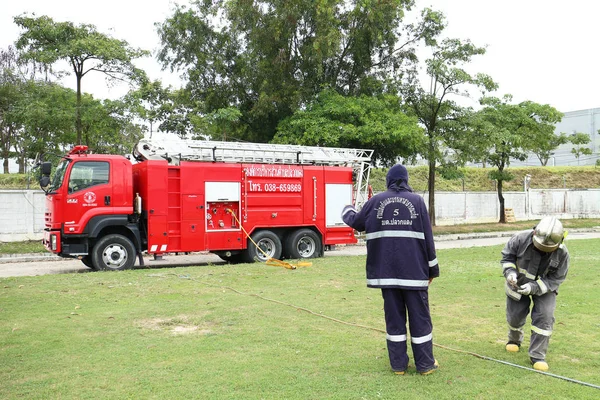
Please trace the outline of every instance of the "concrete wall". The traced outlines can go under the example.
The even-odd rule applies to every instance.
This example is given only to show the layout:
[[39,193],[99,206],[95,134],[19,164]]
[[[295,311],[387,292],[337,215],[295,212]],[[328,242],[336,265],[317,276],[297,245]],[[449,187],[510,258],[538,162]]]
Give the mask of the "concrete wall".
[[[517,220],[535,220],[547,215],[553,215],[563,219],[588,218],[600,218],[600,189],[577,190],[559,189],[531,189],[526,192],[504,192],[505,208],[512,208]],[[498,222],[500,213],[499,202],[495,192],[436,192],[436,221],[438,225],[448,225],[472,223]],[[426,202],[428,201],[428,196],[424,195]]]
[[[562,219],[585,218],[600,218],[600,189],[578,190],[554,189],[532,189],[527,192],[504,192],[505,207],[512,208],[517,220],[535,220],[547,215],[554,215]],[[44,192],[37,190],[0,190],[0,241],[40,240],[43,236],[44,222]],[[438,225],[449,225],[473,223],[497,222],[499,218],[499,205],[496,192],[436,192],[436,221]],[[428,203],[428,194],[423,196]]]
[[44,223],[45,194],[39,190],[0,190],[0,240],[5,242],[12,241],[34,240],[41,239],[43,235]]

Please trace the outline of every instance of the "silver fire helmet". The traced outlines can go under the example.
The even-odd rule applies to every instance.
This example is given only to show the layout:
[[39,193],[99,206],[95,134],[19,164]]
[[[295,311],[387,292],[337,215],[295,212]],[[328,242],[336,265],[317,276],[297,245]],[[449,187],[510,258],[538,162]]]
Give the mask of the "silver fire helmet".
[[539,250],[545,252],[553,252],[559,247],[563,240],[564,236],[564,230],[561,222],[555,217],[550,216],[542,218],[534,229],[533,242],[534,246]]

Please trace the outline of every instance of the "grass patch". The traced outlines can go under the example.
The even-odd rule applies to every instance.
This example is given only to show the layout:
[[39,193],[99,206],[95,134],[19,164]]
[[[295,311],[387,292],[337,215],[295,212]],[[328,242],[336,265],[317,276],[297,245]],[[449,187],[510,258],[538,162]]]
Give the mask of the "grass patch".
[[[259,264],[226,265],[134,271],[5,278],[0,279],[0,393],[3,399],[91,398],[317,399],[388,399],[402,397],[448,399],[506,399],[523,392],[540,399],[573,398],[598,398],[597,390],[441,348],[434,349],[441,368],[434,375],[423,377],[410,368],[407,376],[394,376],[389,369],[384,333],[342,324],[301,311],[299,307],[348,322],[385,330],[380,291],[365,288],[364,256],[323,258],[315,260],[313,266],[292,271]],[[508,354],[503,350],[506,337],[503,283],[499,261],[501,246],[438,251],[442,276],[434,281],[430,291],[435,343],[527,366],[527,353]],[[548,357],[552,373],[599,385],[600,348],[597,314],[600,304],[597,275],[600,240],[579,240],[568,243],[571,253],[571,271],[557,298],[556,323]],[[257,296],[288,303],[293,307],[265,300]]]
[[[551,189],[555,188],[582,189],[600,187],[600,168],[592,166],[574,167],[524,167],[508,168],[507,171],[513,174],[513,180],[503,182],[503,191],[523,191],[523,179],[527,174],[531,175],[531,189]],[[494,168],[477,168],[471,167],[459,169],[464,175],[464,179],[445,179],[436,173],[436,191],[448,191],[452,192],[459,191],[497,191],[494,181],[490,180],[488,175]],[[416,192],[426,192],[428,188],[428,167],[423,165],[418,167],[408,167],[410,185]],[[389,168],[372,168],[370,183],[375,192],[386,190],[385,177]]]
[[15,173],[11,174],[0,174],[0,189],[39,189],[39,185],[35,177],[27,174],[18,174]]
[[22,241],[18,242],[0,242],[0,254],[17,254],[40,253],[45,253],[46,251],[45,247],[42,245],[41,241]]

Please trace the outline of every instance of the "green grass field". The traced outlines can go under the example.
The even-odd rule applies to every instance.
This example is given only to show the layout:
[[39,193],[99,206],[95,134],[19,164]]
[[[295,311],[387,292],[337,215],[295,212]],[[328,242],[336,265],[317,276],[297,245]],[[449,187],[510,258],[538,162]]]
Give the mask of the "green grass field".
[[[599,390],[440,347],[434,349],[441,369],[430,376],[419,376],[412,366],[404,377],[390,372],[385,341],[381,291],[365,288],[364,256],[320,258],[311,267],[292,270],[258,264],[227,265],[96,273],[0,278],[0,399],[51,399],[185,399],[507,399],[512,398],[555,399],[597,399]],[[505,353],[506,332],[503,283],[499,262],[501,246],[438,251],[442,275],[432,283],[430,294],[435,344],[528,367],[527,345],[517,354]],[[547,359],[551,373],[600,386],[599,261],[600,240],[579,240],[567,242],[571,253],[571,270],[557,297],[556,323]],[[357,325],[348,325],[322,316]]]

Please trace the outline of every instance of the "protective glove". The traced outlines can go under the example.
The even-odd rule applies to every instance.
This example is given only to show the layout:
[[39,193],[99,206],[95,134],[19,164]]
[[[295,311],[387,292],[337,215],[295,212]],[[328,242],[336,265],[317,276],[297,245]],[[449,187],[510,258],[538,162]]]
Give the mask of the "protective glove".
[[523,285],[522,284],[518,290],[517,288],[517,292],[523,295],[534,295],[537,291],[538,286],[534,283],[530,282]]
[[506,279],[507,282],[510,287],[517,288],[517,275],[516,273],[511,271],[507,274]]

